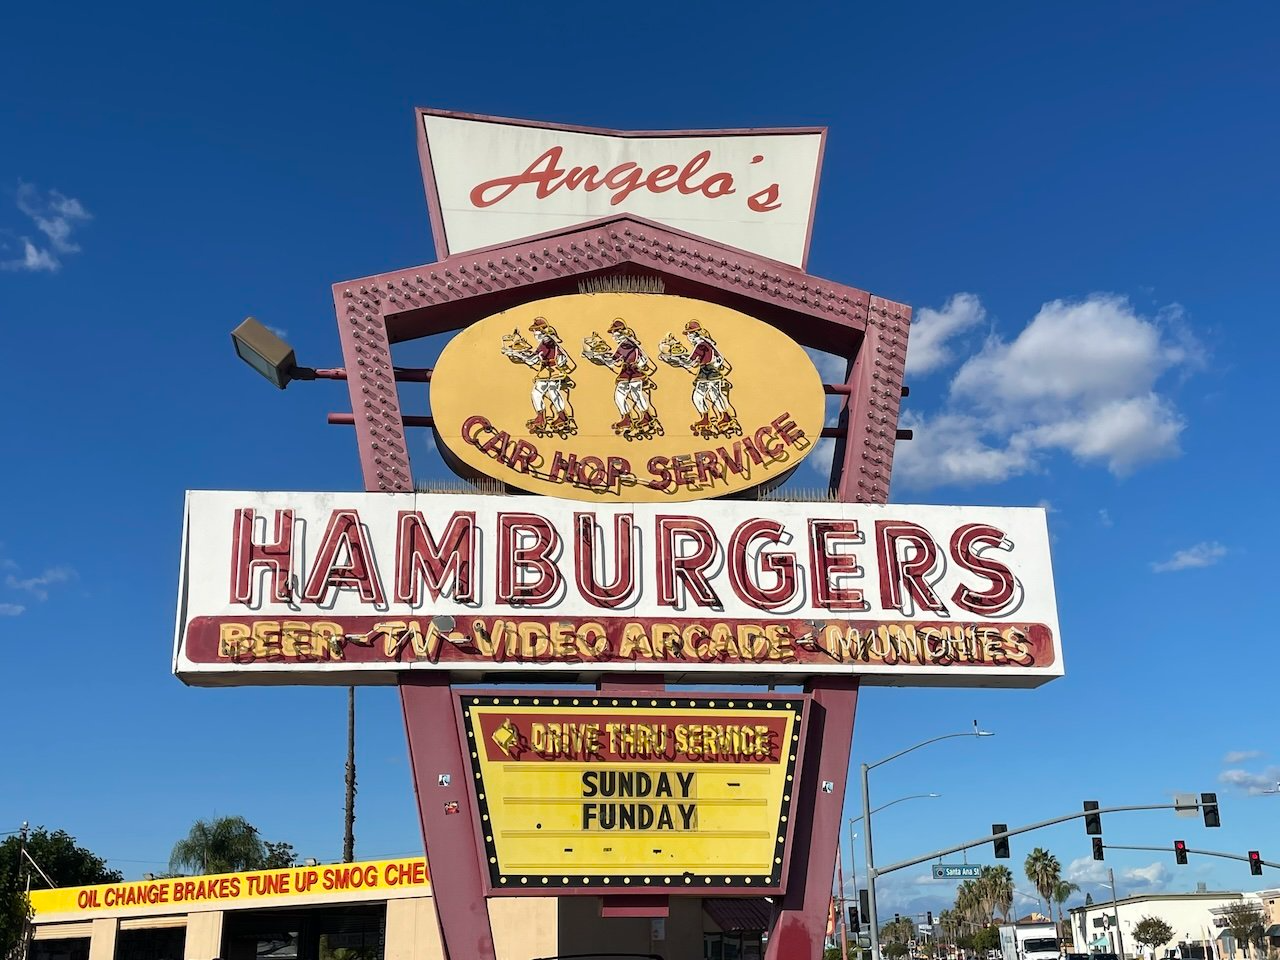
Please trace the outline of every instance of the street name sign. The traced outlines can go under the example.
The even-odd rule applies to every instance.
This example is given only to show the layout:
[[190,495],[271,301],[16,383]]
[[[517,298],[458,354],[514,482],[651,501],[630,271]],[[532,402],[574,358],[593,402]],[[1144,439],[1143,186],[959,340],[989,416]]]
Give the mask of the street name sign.
[[932,874],[934,879],[970,879],[979,877],[983,868],[981,864],[932,864]]

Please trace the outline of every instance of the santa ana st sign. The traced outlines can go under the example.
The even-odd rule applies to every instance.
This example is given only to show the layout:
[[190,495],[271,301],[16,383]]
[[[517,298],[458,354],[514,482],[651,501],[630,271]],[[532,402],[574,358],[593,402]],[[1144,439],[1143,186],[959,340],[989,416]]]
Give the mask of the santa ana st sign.
[[970,879],[979,877],[984,865],[976,864],[939,864],[932,865],[932,873],[933,879]]

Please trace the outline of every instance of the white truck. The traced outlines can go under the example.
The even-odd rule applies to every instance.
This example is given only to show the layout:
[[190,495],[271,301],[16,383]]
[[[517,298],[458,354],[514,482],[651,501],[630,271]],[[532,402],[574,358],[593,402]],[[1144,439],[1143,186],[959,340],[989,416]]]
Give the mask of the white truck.
[[1061,953],[1061,946],[1057,938],[1054,923],[1047,922],[1039,922],[1004,924],[999,927],[1002,960],[1059,960]]

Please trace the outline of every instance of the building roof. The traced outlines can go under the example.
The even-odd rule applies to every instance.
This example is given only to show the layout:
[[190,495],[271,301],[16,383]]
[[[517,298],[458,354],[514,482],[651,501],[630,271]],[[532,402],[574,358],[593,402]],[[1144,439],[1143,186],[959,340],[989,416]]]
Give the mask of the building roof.
[[771,907],[768,901],[760,898],[707,898],[702,900],[703,910],[723,932],[754,931],[769,930],[771,918]]
[[[1178,892],[1143,894],[1120,898],[1115,901],[1116,906],[1166,900],[1205,900],[1240,899],[1247,895],[1237,891],[1194,891],[1192,892]],[[1113,901],[1109,900],[1097,900],[1090,904],[1070,908],[1069,914],[1094,910],[1111,909]]]

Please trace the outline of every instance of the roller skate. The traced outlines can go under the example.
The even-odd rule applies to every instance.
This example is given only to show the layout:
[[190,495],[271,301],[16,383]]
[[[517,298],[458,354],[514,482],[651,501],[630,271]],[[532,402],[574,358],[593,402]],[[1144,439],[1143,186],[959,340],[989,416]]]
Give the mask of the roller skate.
[[625,416],[617,422],[611,425],[611,427],[615,433],[620,436],[626,436],[633,428],[633,422],[629,416]]
[[705,414],[700,420],[690,425],[690,429],[693,434],[705,439],[709,439],[716,435],[715,429],[710,420],[709,415]]
[[535,436],[547,436],[547,422],[544,413],[540,412],[536,417],[526,422],[526,426],[530,433]]
[[721,416],[715,427],[717,435],[722,437],[739,436],[743,433],[737,417],[727,413]]
[[545,435],[556,435],[561,439],[565,439],[577,433],[577,425],[574,417],[561,413],[548,423]]
[[639,440],[648,439],[656,435],[662,435],[664,430],[658,418],[651,413],[646,413],[627,430],[623,434],[627,440]]

